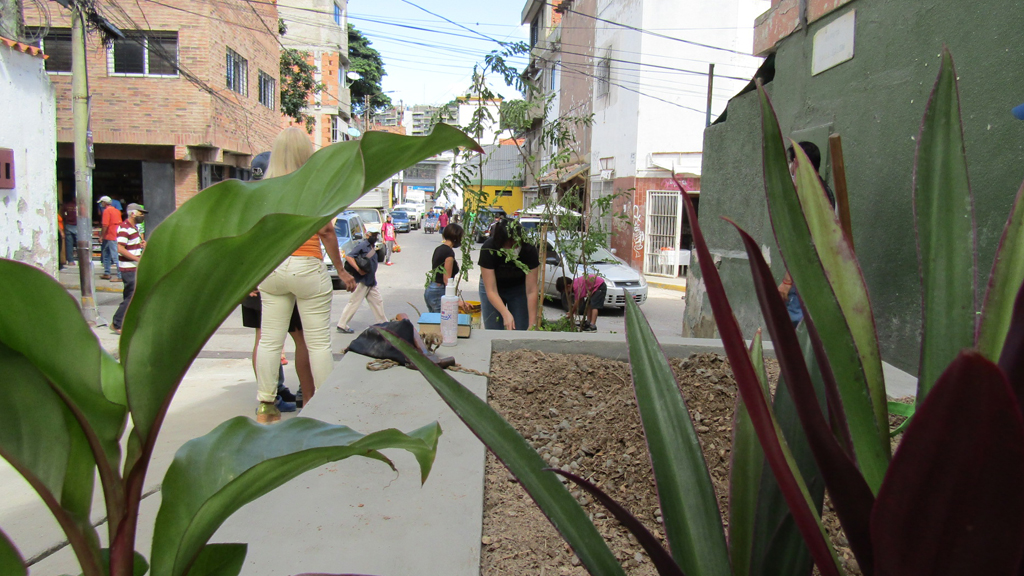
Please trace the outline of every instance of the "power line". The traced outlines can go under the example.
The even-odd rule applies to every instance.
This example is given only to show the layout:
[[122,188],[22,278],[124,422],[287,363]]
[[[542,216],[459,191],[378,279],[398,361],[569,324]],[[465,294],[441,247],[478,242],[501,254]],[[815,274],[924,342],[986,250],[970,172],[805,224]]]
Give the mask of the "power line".
[[595,75],[568,67],[563,64],[559,63],[562,68],[569,72],[589,77],[621,88],[631,92],[681,108],[703,114],[707,111],[694,108],[655,96],[610,80],[603,79]]
[[[606,19],[576,11],[569,7],[563,11],[601,22],[657,37],[710,49],[718,50],[737,54],[745,56],[756,57],[751,54],[745,52],[701,43],[674,37],[644,29]],[[559,7],[550,2],[542,0],[542,4],[555,8]]]

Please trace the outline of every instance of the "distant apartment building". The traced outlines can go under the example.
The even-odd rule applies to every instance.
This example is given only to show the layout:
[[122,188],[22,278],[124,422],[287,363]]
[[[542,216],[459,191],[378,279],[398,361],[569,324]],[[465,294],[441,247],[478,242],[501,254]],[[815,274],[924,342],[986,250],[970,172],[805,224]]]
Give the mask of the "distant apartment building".
[[350,70],[347,41],[347,0],[291,0],[286,4],[278,4],[278,11],[286,30],[281,39],[282,46],[308,54],[307,61],[316,68],[315,80],[323,84],[325,89],[311,98],[304,112],[316,119],[311,135],[311,140],[318,149],[332,143],[352,139],[349,129],[352,122],[350,98],[347,75]]
[[[552,3],[536,0],[525,2],[521,22],[530,25],[531,62],[527,73],[534,86],[528,98],[537,104],[532,112],[533,126],[527,137],[527,149],[537,161],[526,178],[527,203],[535,193],[540,197],[574,193],[589,199],[616,194],[615,212],[629,217],[612,221],[611,247],[629,264],[649,275],[678,276],[689,247],[688,233],[681,218],[681,196],[672,179],[678,176],[692,196],[699,196],[704,129],[709,119],[714,120],[732,96],[749,81],[761,60],[751,55],[753,32],[749,19],[768,3],[758,0],[730,0],[708,4],[692,0],[564,0]],[[544,126],[574,116],[589,117],[592,124],[571,126],[574,139],[559,150],[540,141]]]
[[[91,30],[86,41],[92,141],[94,146],[93,197],[108,196],[123,203],[143,202],[148,210],[150,230],[200,190],[222,179],[247,176],[252,155],[268,149],[281,127],[278,93],[280,47],[276,35],[278,16],[276,4],[228,0],[182,7],[150,2],[118,3],[96,0],[95,7],[126,35],[107,44]],[[74,195],[74,178],[71,79],[71,37],[69,12],[53,3],[46,21],[35,11],[26,10],[26,35],[31,35],[48,56],[45,67],[55,87],[57,104],[57,182],[66,199]]]

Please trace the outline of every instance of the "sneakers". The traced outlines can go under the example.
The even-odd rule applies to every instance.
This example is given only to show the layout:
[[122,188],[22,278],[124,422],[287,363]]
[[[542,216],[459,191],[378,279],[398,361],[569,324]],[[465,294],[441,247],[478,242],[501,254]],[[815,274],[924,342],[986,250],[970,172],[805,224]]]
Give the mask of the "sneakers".
[[122,333],[122,329],[120,328],[115,327],[111,326],[111,332],[115,333],[119,335]]
[[391,266],[394,264],[390,262],[386,262],[385,265],[387,266]]
[[280,412],[284,413],[295,412],[297,409],[295,402],[288,402],[283,400],[281,395],[278,395],[276,399],[274,404]]
[[336,329],[339,333],[348,334],[352,334],[355,332],[351,328],[338,326]]
[[108,280],[112,277],[108,274],[103,274],[98,277],[101,279]]
[[285,402],[294,403],[296,402],[297,395],[292,393],[288,387],[284,385],[279,383],[277,391],[279,399]]
[[586,332],[596,332],[597,330],[596,326],[591,324],[588,322],[584,322],[581,328],[581,331]]

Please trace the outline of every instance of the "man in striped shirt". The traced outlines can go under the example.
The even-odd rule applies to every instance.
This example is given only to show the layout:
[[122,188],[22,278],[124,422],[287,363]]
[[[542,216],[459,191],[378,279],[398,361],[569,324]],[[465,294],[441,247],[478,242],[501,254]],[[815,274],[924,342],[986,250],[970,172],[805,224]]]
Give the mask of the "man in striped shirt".
[[120,223],[117,230],[117,248],[119,259],[119,270],[124,283],[123,300],[113,317],[112,324],[112,330],[120,335],[125,314],[135,290],[137,266],[146,243],[140,235],[137,225],[143,222],[147,212],[142,205],[132,203],[127,206],[128,218]]

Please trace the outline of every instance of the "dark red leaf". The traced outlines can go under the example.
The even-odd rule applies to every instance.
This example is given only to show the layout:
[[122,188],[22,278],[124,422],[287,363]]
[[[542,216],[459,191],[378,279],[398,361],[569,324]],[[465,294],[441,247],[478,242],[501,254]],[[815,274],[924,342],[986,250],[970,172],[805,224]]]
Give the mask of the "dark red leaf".
[[569,479],[592,495],[625,527],[637,538],[638,543],[642,546],[656,568],[659,576],[686,576],[672,557],[661,545],[658,539],[646,529],[643,523],[622,506],[594,484],[579,476],[569,472],[553,468],[544,469],[565,477]]
[[746,345],[726,294],[723,284],[703,236],[692,202],[679,180],[675,180],[682,193],[686,214],[691,226],[699,264],[715,320],[737,384],[746,405],[766,458],[778,482],[787,504],[815,562],[823,576],[840,576],[831,549],[821,533],[818,522],[808,504],[781,448],[765,397],[747,351]]
[[810,375],[785,304],[780,297],[770,270],[753,238],[734,223],[725,219],[735,226],[742,238],[749,260],[755,288],[780,367],[780,374],[786,383],[801,421],[803,429],[852,550],[866,576],[871,575],[872,557],[869,524],[874,497],[868,485],[847,452],[840,446],[820,409]]
[[1016,575],[1024,550],[1024,431],[1024,424],[1013,393],[1001,369],[975,351],[963,351],[945,371],[915,414],[890,465],[872,513],[871,526],[877,576]]

